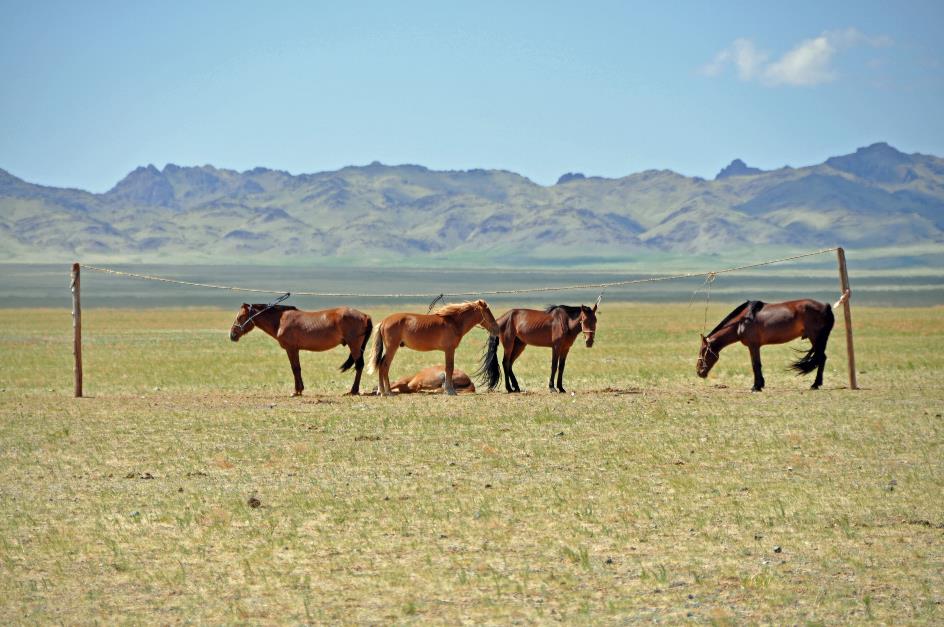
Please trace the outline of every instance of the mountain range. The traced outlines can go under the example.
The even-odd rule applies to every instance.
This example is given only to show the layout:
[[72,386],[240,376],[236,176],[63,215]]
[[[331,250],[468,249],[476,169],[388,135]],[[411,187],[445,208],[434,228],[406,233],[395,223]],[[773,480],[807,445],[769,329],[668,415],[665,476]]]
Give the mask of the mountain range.
[[712,180],[685,176],[669,170],[650,170],[615,179],[568,173],[548,187],[504,170],[434,171],[418,165],[384,165],[378,162],[326,172],[294,175],[261,167],[242,172],[212,167],[149,166],[136,168],[105,194],[35,185],[0,169],[0,261],[291,263],[350,260],[369,264],[420,258],[471,259],[482,256],[514,263],[543,264],[555,259],[606,259],[641,253],[713,254],[761,247],[805,250],[834,245],[863,248],[941,245],[944,241],[944,158],[904,153],[882,142],[810,166],[763,171],[736,159]]

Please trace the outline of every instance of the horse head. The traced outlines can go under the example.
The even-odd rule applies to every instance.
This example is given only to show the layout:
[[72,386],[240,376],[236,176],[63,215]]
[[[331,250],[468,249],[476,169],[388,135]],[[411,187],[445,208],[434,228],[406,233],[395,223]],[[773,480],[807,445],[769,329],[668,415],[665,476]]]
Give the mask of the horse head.
[[252,321],[253,305],[243,303],[240,308],[230,330],[230,337],[231,341],[236,342],[244,335],[254,328],[254,324]]
[[491,311],[486,301],[480,299],[475,302],[476,307],[480,312],[482,316],[481,326],[488,331],[491,336],[498,336],[500,332],[499,326]]
[[581,311],[578,319],[581,326],[581,330],[584,334],[586,342],[586,347],[589,348],[593,346],[597,320],[596,315],[598,304],[595,304],[592,308],[582,305],[580,307]]
[[713,367],[717,362],[719,358],[718,352],[713,348],[711,340],[703,335],[701,335],[701,346],[696,364],[696,372],[699,377],[706,378]]

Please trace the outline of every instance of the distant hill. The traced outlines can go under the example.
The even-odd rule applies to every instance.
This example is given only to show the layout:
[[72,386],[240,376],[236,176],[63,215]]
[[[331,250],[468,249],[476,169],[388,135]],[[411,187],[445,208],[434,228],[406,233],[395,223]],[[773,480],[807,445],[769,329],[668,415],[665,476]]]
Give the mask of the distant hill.
[[712,181],[664,170],[651,170],[614,179],[567,173],[553,186],[541,186],[516,173],[498,170],[434,171],[415,165],[388,166],[379,163],[299,176],[263,168],[240,172],[212,167],[140,166],[104,194],[30,184],[0,169],[0,261],[95,261],[292,263],[346,258],[371,263],[425,256],[544,263],[551,259],[615,258],[648,252],[683,253],[718,253],[757,247],[807,249],[838,244],[853,247],[902,247],[944,243],[944,160],[938,157],[903,153],[882,142],[813,166],[762,171],[735,160]]
[[715,180],[727,178],[734,176],[750,175],[763,173],[763,170],[747,166],[741,159],[734,159],[729,165],[724,168],[716,175]]

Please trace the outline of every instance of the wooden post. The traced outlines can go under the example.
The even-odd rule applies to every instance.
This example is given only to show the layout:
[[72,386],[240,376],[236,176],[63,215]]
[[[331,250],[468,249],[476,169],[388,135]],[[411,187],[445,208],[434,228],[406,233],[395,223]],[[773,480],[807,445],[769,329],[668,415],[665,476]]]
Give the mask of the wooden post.
[[[846,298],[843,304],[844,319],[845,323],[849,378],[850,389],[854,390],[858,389],[855,365],[852,325],[851,318],[850,291],[850,298]],[[838,247],[837,252],[841,293],[845,293],[850,290],[844,248]]]
[[75,381],[74,396],[78,398],[83,396],[83,381],[82,358],[81,331],[80,275],[80,263],[74,263],[72,267],[71,278],[71,288],[73,304],[72,315],[73,320],[74,342],[73,353],[74,351],[74,375]]

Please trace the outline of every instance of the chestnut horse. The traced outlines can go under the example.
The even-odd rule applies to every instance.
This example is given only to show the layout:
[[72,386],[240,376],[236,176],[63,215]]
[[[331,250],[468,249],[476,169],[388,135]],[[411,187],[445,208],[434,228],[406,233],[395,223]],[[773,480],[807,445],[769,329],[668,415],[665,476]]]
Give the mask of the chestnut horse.
[[461,303],[445,305],[433,314],[393,313],[387,317],[379,324],[373,345],[373,354],[370,360],[370,372],[377,369],[379,373],[379,392],[385,396],[391,394],[392,388],[389,377],[390,366],[399,347],[403,346],[419,351],[441,350],[445,352],[445,375],[444,387],[447,394],[452,395],[457,394],[453,383],[455,350],[464,335],[479,324],[493,335],[498,334],[498,325],[485,300],[478,300]]
[[345,307],[316,311],[302,311],[293,306],[243,303],[231,328],[230,339],[234,342],[256,327],[273,337],[286,352],[293,372],[295,384],[294,396],[301,396],[304,389],[299,358],[299,350],[325,351],[340,345],[349,347],[350,355],[340,368],[343,373],[355,366],[355,377],[349,395],[357,395],[365,362],[364,354],[372,329],[372,322],[369,316],[353,308]]
[[826,361],[826,348],[829,336],[834,324],[833,308],[839,307],[849,298],[848,289],[833,306],[808,299],[769,304],[758,301],[747,301],[736,308],[717,325],[707,336],[701,335],[701,346],[695,369],[699,377],[705,378],[718,360],[720,351],[727,346],[739,341],[748,347],[750,353],[754,377],[753,391],[760,392],[765,386],[760,357],[760,347],[769,344],[782,344],[798,338],[811,340],[812,348],[791,366],[800,375],[818,371],[810,389],[818,389],[823,383],[823,372]]
[[[445,377],[445,366],[441,364],[422,369],[414,375],[402,377],[391,385],[391,392],[402,394],[424,392],[443,392]],[[460,393],[467,392],[471,393],[475,392],[475,387],[470,377],[464,372],[457,368],[453,372],[453,384],[456,391]]]
[[[497,356],[497,349],[499,340],[503,347],[504,384],[507,392],[520,392],[519,384],[513,372],[513,364],[520,356],[527,345],[552,347],[551,373],[548,386],[551,391],[565,393],[562,381],[567,357],[570,349],[579,334],[584,333],[588,349],[593,346],[596,324],[597,303],[592,308],[585,306],[550,305],[543,311],[528,309],[511,309],[498,319],[499,330],[498,337],[490,337],[477,374],[490,391],[496,388],[501,374]],[[555,373],[557,378],[555,388]]]

